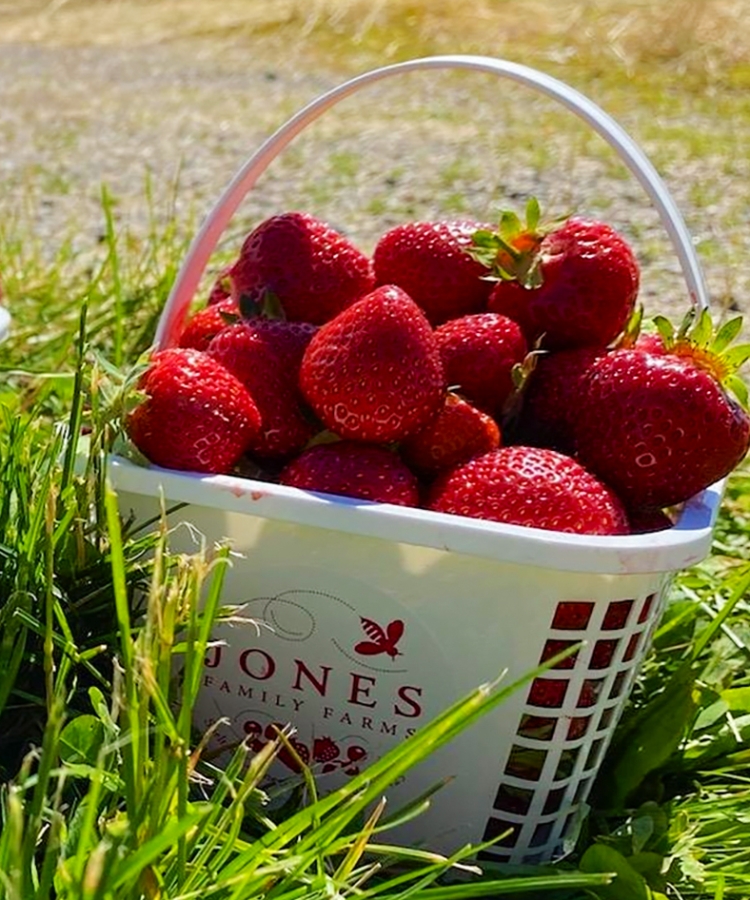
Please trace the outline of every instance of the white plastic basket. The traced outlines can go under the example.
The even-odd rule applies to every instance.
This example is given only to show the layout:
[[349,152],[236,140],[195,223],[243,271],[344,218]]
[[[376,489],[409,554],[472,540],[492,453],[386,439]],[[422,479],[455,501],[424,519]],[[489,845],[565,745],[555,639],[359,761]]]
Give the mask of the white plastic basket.
[[[672,574],[707,555],[724,485],[716,484],[687,503],[674,529],[644,536],[602,537],[570,535],[308,493],[297,489],[228,476],[207,477],[136,466],[114,457],[109,470],[125,515],[152,516],[161,491],[169,502],[190,504],[178,514],[211,539],[229,538],[240,555],[228,576],[224,601],[242,604],[261,627],[225,626],[215,636],[227,642],[209,657],[198,714],[203,727],[224,715],[232,723],[219,734],[226,743],[246,737],[258,748],[277,724],[294,723],[299,750],[321,776],[321,788],[350,776],[470,690],[507,668],[509,678],[519,677],[566,646],[584,640],[586,646],[413,771],[390,795],[391,808],[416,797],[442,779],[453,778],[433,799],[430,811],[394,833],[393,839],[447,851],[513,830],[487,857],[502,862],[542,862],[560,854],[574,840],[586,797],[657,621]],[[676,250],[691,300],[701,308],[708,303],[702,273],[683,219],[654,168],[619,125],[583,95],[547,75],[515,63],[483,57],[448,56],[415,60],[371,71],[319,97],[281,127],[242,167],[205,221],[182,266],[158,327],[157,344],[174,345],[206,264],[236,208],[271,161],[308,124],[341,99],[380,79],[419,69],[458,68],[494,73],[544,92],[585,120],[615,149],[650,197]],[[281,760],[278,777],[292,774]]]

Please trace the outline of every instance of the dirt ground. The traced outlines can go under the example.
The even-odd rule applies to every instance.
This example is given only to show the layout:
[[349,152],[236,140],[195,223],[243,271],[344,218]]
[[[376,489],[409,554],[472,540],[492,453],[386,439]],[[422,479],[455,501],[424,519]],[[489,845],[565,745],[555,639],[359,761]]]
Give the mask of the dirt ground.
[[[76,249],[86,250],[102,234],[101,185],[115,197],[119,221],[139,233],[148,230],[147,179],[158,215],[173,210],[184,227],[193,229],[210,208],[241,163],[284,120],[316,96],[343,81],[341,70],[317,56],[304,58],[304,37],[286,49],[273,40],[233,40],[230,27],[219,34],[166,40],[164,29],[128,43],[120,32],[117,40],[76,43],[70,29],[57,41],[47,19],[36,17],[37,31],[19,29],[17,17],[3,18],[0,6],[0,213],[53,247],[72,233]],[[604,217],[634,240],[643,268],[643,298],[649,313],[666,312],[676,317],[687,307],[685,287],[662,226],[639,187],[597,137],[543,100],[526,99],[520,110],[516,88],[499,92],[484,76],[407,76],[348,101],[305,133],[264,176],[227,235],[227,243],[237,242],[249,223],[266,214],[292,208],[306,208],[352,234],[367,251],[383,229],[405,218],[463,216],[486,220],[509,204],[519,207],[532,192],[554,213],[575,209]],[[712,161],[692,158],[661,169],[697,242],[722,240],[710,218],[696,203],[695,185],[707,178]],[[726,272],[721,253],[703,258],[713,301],[723,307],[741,309],[748,276]],[[637,129],[648,112],[641,110],[625,123]],[[541,124],[530,137],[527,122],[535,116]]]

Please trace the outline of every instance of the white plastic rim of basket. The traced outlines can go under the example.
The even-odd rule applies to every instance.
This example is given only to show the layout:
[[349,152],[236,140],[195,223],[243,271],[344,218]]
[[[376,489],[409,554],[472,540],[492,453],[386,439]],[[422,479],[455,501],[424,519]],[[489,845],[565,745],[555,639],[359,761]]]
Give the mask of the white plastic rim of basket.
[[156,334],[156,345],[160,348],[173,346],[209,260],[228,224],[240,204],[270,164],[301,131],[334,105],[365,87],[389,77],[420,70],[437,69],[462,69],[491,73],[530,87],[556,100],[591,126],[616,152],[647,193],[658,213],[677,255],[692,304],[700,309],[708,307],[708,294],[703,273],[685,222],[669,191],[651,162],[629,135],[613,118],[587,97],[560,80],[525,65],[492,57],[460,55],[449,55],[414,59],[368,71],[323,94],[303,108],[270,136],[239,170],[206,218],[187,253],[164,308]]
[[3,341],[7,336],[10,326],[10,315],[4,307],[0,306],[0,341]]

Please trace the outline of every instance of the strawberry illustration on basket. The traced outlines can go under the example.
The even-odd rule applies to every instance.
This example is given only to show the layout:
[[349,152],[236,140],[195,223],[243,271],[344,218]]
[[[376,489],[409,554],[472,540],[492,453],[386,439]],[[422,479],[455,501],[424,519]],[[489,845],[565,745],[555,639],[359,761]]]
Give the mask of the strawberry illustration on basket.
[[393,620],[384,628],[372,619],[361,617],[360,622],[363,629],[369,640],[359,641],[354,648],[355,652],[362,655],[373,656],[386,653],[393,659],[403,654],[396,647],[404,632],[404,622],[399,619]]

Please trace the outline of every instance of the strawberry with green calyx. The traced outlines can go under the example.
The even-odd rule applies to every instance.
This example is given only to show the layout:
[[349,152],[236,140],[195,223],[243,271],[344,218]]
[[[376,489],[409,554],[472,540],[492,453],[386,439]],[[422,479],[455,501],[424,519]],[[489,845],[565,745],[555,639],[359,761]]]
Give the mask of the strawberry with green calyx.
[[396,286],[382,286],[347,308],[332,320],[319,328],[305,351],[300,372],[300,385],[307,402],[326,427],[345,439],[382,443],[402,440],[423,427],[436,415],[442,404],[447,385],[435,336],[423,312],[405,292]]
[[400,454],[411,469],[429,477],[440,471],[467,461],[472,458],[499,448],[501,441],[500,429],[494,419],[470,404],[454,393],[450,392],[446,395],[443,407],[438,413],[423,429],[404,440],[399,447]]
[[750,357],[750,345],[728,346],[741,327],[739,320],[728,322],[714,335],[708,312],[703,312],[692,325],[689,321],[675,334],[666,319],[656,319],[664,349],[656,354],[639,349],[615,350],[596,360],[587,372],[575,416],[575,443],[579,460],[615,489],[630,507],[667,507],[679,504],[729,474],[747,453],[750,437],[750,416],[727,392],[731,390],[744,403],[748,393],[736,370]]
[[322,221],[307,213],[287,212],[265,220],[250,233],[243,243],[239,257],[229,270],[233,299],[242,304],[264,303],[268,295],[276,297],[288,320],[323,324],[374,288],[374,278],[371,261],[347,238]]
[[501,415],[506,402],[514,388],[512,373],[514,366],[523,360],[527,352],[527,344],[518,324],[507,317],[491,313],[479,313],[450,320],[434,330],[448,383],[472,404],[496,418]]
[[393,284],[401,287],[423,311],[432,325],[436,326],[449,320],[484,310],[492,285],[484,279],[486,272],[485,266],[466,253],[471,248],[473,235],[483,228],[479,222],[466,220],[410,222],[398,225],[381,236],[373,252],[373,263],[377,285]]
[[[513,226],[501,226],[496,262],[490,271],[498,281],[489,298],[487,310],[505,315],[519,323],[529,343],[540,341],[543,348],[554,350],[588,345],[604,347],[609,345],[624,328],[634,308],[639,286],[639,267],[633,252],[622,236],[606,223],[597,220],[572,217],[551,228],[538,226],[534,212],[525,227],[512,237]],[[481,232],[475,239],[483,252],[489,249],[490,238]]]
[[626,513],[620,500],[611,490],[572,458],[552,450],[518,445],[499,449],[475,458],[440,475],[431,487],[427,507],[433,511],[549,530],[583,534],[626,534],[629,530]]
[[748,406],[748,391],[745,383],[738,373],[738,369],[750,358],[750,344],[730,345],[742,331],[742,317],[731,318],[715,332],[709,311],[705,308],[699,312],[692,308],[683,319],[676,333],[670,320],[663,316],[655,316],[653,321],[665,353],[689,360],[712,375],[724,388],[734,393],[744,408]]
[[472,245],[468,251],[470,256],[483,265],[489,272],[489,280],[496,281],[500,280],[517,281],[527,287],[535,287],[541,284],[538,250],[545,236],[559,224],[560,220],[547,223],[541,223],[541,211],[537,198],[531,197],[527,202],[524,221],[513,210],[502,210],[497,229],[479,229],[472,235]]
[[405,506],[417,506],[419,502],[419,489],[416,477],[394,452],[382,446],[352,441],[339,441],[317,444],[307,449],[287,465],[282,471],[279,478],[281,484],[307,490]]
[[166,468],[205,473],[225,473],[230,471],[260,431],[260,414],[254,401],[244,386],[217,361],[206,354],[192,348],[174,348],[155,353],[138,386],[147,397],[126,418],[126,430],[133,443],[153,463]]

